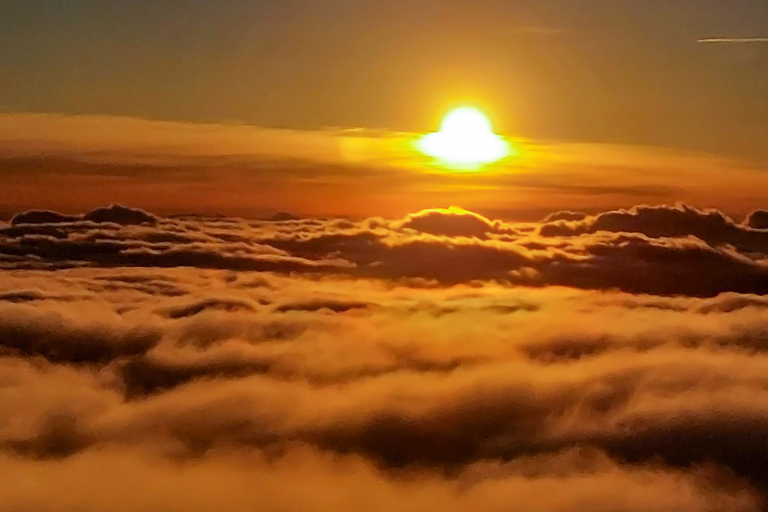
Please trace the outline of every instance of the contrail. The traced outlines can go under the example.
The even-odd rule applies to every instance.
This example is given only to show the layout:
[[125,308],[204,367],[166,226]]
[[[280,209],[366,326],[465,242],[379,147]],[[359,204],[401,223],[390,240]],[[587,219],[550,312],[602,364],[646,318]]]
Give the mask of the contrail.
[[741,38],[707,38],[699,39],[697,43],[768,43],[768,37],[745,37]]

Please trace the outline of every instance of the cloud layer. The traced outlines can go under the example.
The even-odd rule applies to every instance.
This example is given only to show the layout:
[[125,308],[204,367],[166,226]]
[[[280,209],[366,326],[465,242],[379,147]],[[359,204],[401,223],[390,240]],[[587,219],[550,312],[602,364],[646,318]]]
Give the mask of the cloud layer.
[[457,208],[423,211],[398,220],[372,218],[356,221],[341,219],[309,219],[258,221],[196,216],[161,218],[139,210],[116,206],[97,209],[79,217],[47,211],[30,211],[14,216],[9,226],[0,229],[0,265],[9,268],[52,269],[78,267],[188,267],[236,271],[261,271],[373,278],[389,280],[418,279],[443,285],[493,280],[502,283],[535,286],[556,285],[663,295],[711,296],[726,292],[768,294],[768,230],[761,228],[762,211],[753,213],[740,225],[717,210],[701,210],[681,205],[618,210],[592,216],[570,212],[553,213],[540,223],[514,224],[491,219]]
[[0,501],[10,511],[290,510],[345,511],[400,509],[575,511],[588,510],[685,510],[760,511],[765,506],[768,422],[768,300],[767,237],[758,212],[740,224],[717,211],[678,206],[639,207],[593,215],[560,211],[537,223],[505,223],[459,209],[421,211],[405,218],[248,220],[222,217],[164,217],[118,205],[75,217],[40,211],[22,213],[0,228],[0,436]]
[[0,194],[0,219],[30,208],[52,209],[71,214],[113,202],[128,204],[165,215],[192,212],[266,218],[283,209],[307,216],[399,217],[427,208],[456,204],[497,218],[532,221],[558,210],[585,210],[592,213],[640,204],[657,204],[680,200],[689,204],[713,206],[739,218],[763,206],[768,190],[768,175],[760,164],[660,148],[587,143],[569,143],[509,138],[517,155],[476,172],[452,173],[415,149],[415,142],[423,135],[370,129],[280,130],[233,124],[201,124],[155,121],[124,117],[39,114],[0,114],[0,171],[4,178]]

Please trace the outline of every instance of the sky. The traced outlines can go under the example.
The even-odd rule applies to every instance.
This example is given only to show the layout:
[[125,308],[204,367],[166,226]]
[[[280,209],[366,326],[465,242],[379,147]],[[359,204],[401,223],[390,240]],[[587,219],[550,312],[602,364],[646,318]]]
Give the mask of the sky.
[[129,116],[152,119],[215,123],[235,121],[257,126],[302,129],[328,127],[360,127],[415,132],[434,130],[445,108],[464,101],[484,106],[502,133],[537,139],[664,146],[766,161],[768,129],[768,43],[697,43],[702,38],[768,37],[768,6],[761,0],[681,0],[673,2],[649,0],[390,0],[222,0],[165,0],[157,2],[74,0],[66,2],[1,0],[0,11],[0,111]]
[[768,3],[764,0],[153,0],[0,0],[0,504],[7,512],[361,512],[438,510],[448,512],[766,512],[768,508],[768,53]]

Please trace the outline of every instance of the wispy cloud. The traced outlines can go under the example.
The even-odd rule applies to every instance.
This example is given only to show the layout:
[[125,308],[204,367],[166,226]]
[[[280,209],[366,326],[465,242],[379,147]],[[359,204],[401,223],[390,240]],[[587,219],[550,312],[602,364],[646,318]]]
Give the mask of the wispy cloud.
[[[397,216],[430,207],[457,203],[480,212],[505,210],[504,217],[535,220],[555,210],[572,209],[593,211],[641,203],[658,203],[671,199],[712,206],[740,216],[764,206],[768,190],[768,173],[728,159],[661,149],[578,143],[556,143],[514,139],[519,156],[478,173],[459,174],[444,171],[413,149],[412,142],[419,134],[403,134],[379,130],[344,130],[322,131],[277,130],[243,125],[174,123],[120,117],[25,114],[1,114],[0,119],[0,218],[14,211],[35,208],[81,211],[112,201],[167,213],[192,211],[258,217],[284,210],[316,215]],[[515,207],[510,209],[509,194],[515,190]],[[61,195],[62,187],[79,193]]]
[[707,38],[699,39],[697,43],[738,43],[736,44],[745,43],[768,43],[768,37],[721,37],[719,38]]

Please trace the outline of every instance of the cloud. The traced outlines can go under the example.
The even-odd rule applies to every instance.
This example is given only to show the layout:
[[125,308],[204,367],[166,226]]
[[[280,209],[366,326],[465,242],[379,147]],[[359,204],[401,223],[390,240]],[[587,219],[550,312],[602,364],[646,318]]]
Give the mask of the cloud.
[[[389,489],[381,499],[442,496],[446,506],[461,510],[506,491],[522,509],[580,510],[584,505],[609,510],[628,493],[638,494],[627,506],[641,511],[681,505],[692,509],[757,510],[762,498],[747,481],[760,482],[762,463],[751,440],[762,432],[764,357],[730,347],[690,346],[691,337],[716,335],[718,323],[691,323],[699,299],[665,299],[680,310],[636,310],[613,327],[592,320],[613,318],[622,307],[599,306],[599,301],[623,296],[581,294],[577,303],[568,291],[483,289],[423,290],[408,294],[364,282],[303,283],[293,278],[275,278],[276,293],[285,299],[330,293],[352,296],[362,293],[381,306],[373,320],[340,312],[327,338],[315,327],[294,338],[281,338],[279,351],[263,352],[261,365],[245,352],[226,360],[216,347],[243,345],[240,332],[222,332],[222,338],[203,352],[182,348],[178,326],[206,317],[204,322],[221,326],[260,321],[259,311],[225,310],[168,320],[158,316],[165,340],[145,355],[129,355],[117,365],[104,360],[102,369],[0,358],[0,373],[13,391],[0,404],[4,413],[26,406],[25,422],[2,429],[3,465],[12,474],[35,475],[38,487],[4,486],[4,502],[55,509],[62,499],[85,510],[102,505],[98,495],[71,491],[112,465],[110,492],[126,492],[122,505],[128,510],[143,506],[152,485],[162,484],[150,503],[180,502],[187,494],[170,483],[227,475],[222,484],[201,492],[198,500],[215,500],[224,511],[260,503],[266,494],[252,492],[263,478],[292,482],[276,506],[290,509],[300,506],[290,500],[307,475],[337,482],[329,496],[338,508],[339,485],[360,489],[364,497],[380,487]],[[570,336],[576,346],[577,331],[586,327],[612,351],[542,364],[528,349],[554,336]],[[499,301],[519,300],[521,292],[541,306],[518,314],[518,341],[510,343],[503,328],[509,313],[488,309]],[[405,315],[404,307],[417,296],[453,306],[453,311],[422,326],[419,310]],[[329,372],[340,358],[364,372],[336,374],[344,380],[308,382],[315,364]],[[465,359],[442,372],[411,364],[417,357],[436,363],[449,354]],[[743,310],[731,323],[739,326],[752,317],[755,333],[765,329],[760,317]],[[370,372],[381,356],[407,353],[411,356],[392,358],[388,371]],[[586,316],[592,316],[581,324],[542,323],[542,319]],[[649,324],[667,326],[654,347],[647,339]],[[63,279],[94,279],[101,271],[70,271]],[[172,276],[191,283],[203,276],[181,270]],[[559,488],[555,502],[539,492],[551,485]],[[118,294],[89,300],[134,301]],[[746,385],[753,391],[737,401],[731,397]],[[196,291],[202,295],[218,287],[214,280]],[[221,501],[222,489],[229,489],[231,502]],[[288,360],[305,367],[289,372]],[[420,326],[436,338],[420,335]]]
[[218,300],[212,298],[199,301],[194,303],[181,306],[165,308],[161,313],[167,317],[175,319],[189,317],[197,315],[205,311],[215,310],[234,311],[253,311],[254,307],[246,301],[228,300]]
[[682,203],[672,207],[667,206],[655,207],[640,206],[627,210],[609,212],[577,219],[556,214],[548,219],[540,230],[542,236],[591,233],[603,231],[611,232],[640,233],[653,238],[693,236],[707,242],[710,246],[732,245],[742,252],[758,251],[763,253],[768,252],[768,233],[754,228],[752,224],[759,221],[761,212],[753,212],[748,218],[746,227],[738,224],[717,210],[694,209]]
[[[11,458],[0,459],[0,469],[9,476],[0,496],[10,509],[23,508],[34,512],[69,507],[88,512],[100,511],[105,503],[118,512],[181,508],[194,512],[214,509],[241,512],[253,510],[300,510],[314,512],[377,510],[382,507],[412,512],[433,506],[451,512],[459,512],[476,509],[501,510],[513,503],[521,511],[544,510],[562,512],[582,510],[585,503],[597,511],[613,510],[618,502],[627,510],[634,512],[673,509],[703,511],[718,508],[740,512],[755,511],[757,499],[746,489],[707,489],[706,478],[693,472],[663,473],[653,468],[624,469],[603,458],[577,453],[531,461],[542,469],[551,468],[559,473],[556,479],[544,475],[530,476],[514,465],[478,465],[454,481],[432,474],[389,481],[358,458],[335,460],[307,450],[299,451],[280,461],[271,463],[249,454],[240,461],[225,453],[182,465],[139,452],[129,452],[112,449],[99,455],[91,454],[44,465]],[[50,483],[43,487],[22,484],[28,480]],[[92,483],[93,491],[81,493],[83,481]],[[124,485],[131,481],[130,492]]]
[[43,210],[33,210],[15,215],[11,220],[11,225],[14,226],[20,224],[54,224],[74,222],[82,219],[78,216],[66,215],[51,211]]
[[764,37],[730,37],[726,38],[705,38],[697,40],[700,43],[718,43],[737,44],[764,43],[768,43],[768,38]]
[[[139,354],[146,351],[159,341],[160,333],[150,325],[140,326],[127,324],[123,318],[111,312],[95,309],[91,311],[81,310],[78,314],[75,310],[69,311],[67,315],[54,311],[44,311],[25,305],[9,305],[0,312],[0,347],[5,350],[27,356],[41,356],[51,361],[62,361],[74,363],[86,363],[107,362],[124,355]],[[88,322],[88,313],[92,314],[95,318]]]
[[308,312],[313,312],[327,310],[338,313],[354,310],[364,310],[370,308],[370,304],[362,302],[330,301],[314,301],[293,303],[283,304],[277,307],[276,311],[285,313],[293,311]]
[[11,226],[35,224],[63,224],[83,221],[97,223],[111,223],[125,225],[156,224],[156,217],[138,209],[127,208],[121,205],[112,205],[108,207],[94,209],[82,216],[67,215],[56,212],[44,210],[35,210],[21,213],[14,216],[11,220]]
[[47,215],[39,223],[17,222],[0,233],[0,427],[0,501],[10,510],[122,510],[279,510],[468,509],[577,510],[718,510],[740,512],[763,510],[768,486],[764,440],[768,432],[768,297],[765,233],[750,220],[739,224],[720,211],[677,205],[614,210],[595,214],[554,213],[541,222],[511,223],[459,209],[433,209],[394,219],[289,218],[269,221],[194,215],[170,217],[144,212],[117,215],[107,222]]
[[758,210],[751,213],[745,221],[748,227],[755,229],[759,229],[764,230],[768,229],[768,211],[764,210]]
[[[0,232],[0,263],[7,268],[51,269],[81,266],[120,267],[192,268],[365,277],[391,280],[420,279],[446,285],[488,280],[531,286],[561,285],[587,289],[618,289],[639,294],[712,296],[725,292],[768,293],[768,269],[763,255],[768,254],[768,232],[737,223],[718,210],[699,210],[682,205],[653,207],[645,206],[588,216],[569,212],[550,215],[543,223],[506,223],[457,208],[428,210],[397,220],[374,218],[357,221],[342,219],[315,219],[257,222],[189,217],[159,219],[143,211],[122,209],[118,219],[124,224],[99,224],[85,219],[93,215],[85,214],[81,220],[61,222],[52,213],[38,219],[38,212],[19,214],[16,219],[42,220],[44,224],[16,221],[12,227]],[[125,212],[140,224],[126,224]]]
[[111,203],[131,205],[159,215],[197,213],[266,218],[285,210],[297,217],[346,216],[361,218],[380,216],[404,218],[407,214],[442,206],[458,205],[479,213],[502,212],[518,220],[535,220],[555,210],[598,212],[643,203],[655,204],[676,200],[715,207],[738,217],[764,206],[760,200],[768,191],[768,175],[753,163],[659,148],[577,143],[559,143],[510,138],[519,156],[476,173],[456,173],[434,166],[412,146],[420,134],[364,130],[279,130],[242,125],[177,123],[108,116],[74,116],[43,114],[1,114],[0,119],[0,170],[5,178],[0,196],[3,213],[40,208],[71,214]]
[[402,224],[403,228],[412,229],[416,231],[441,236],[459,236],[481,238],[487,238],[487,234],[503,230],[503,224],[498,222],[491,222],[486,218],[460,208],[453,207],[448,209],[426,210],[407,217]]
[[103,223],[110,222],[123,225],[152,224],[156,223],[156,217],[140,210],[128,208],[121,205],[112,205],[105,208],[97,208],[87,213],[83,218],[85,221],[89,221],[97,223]]

